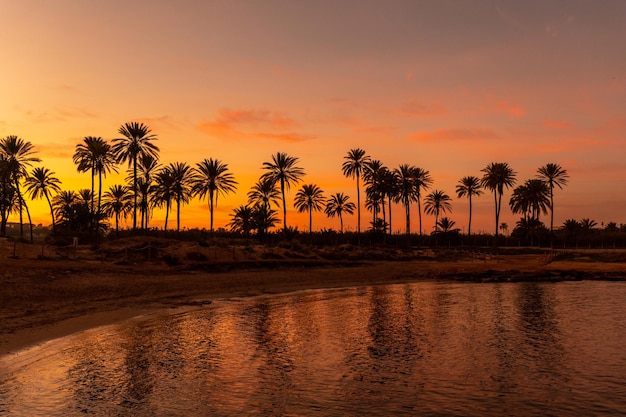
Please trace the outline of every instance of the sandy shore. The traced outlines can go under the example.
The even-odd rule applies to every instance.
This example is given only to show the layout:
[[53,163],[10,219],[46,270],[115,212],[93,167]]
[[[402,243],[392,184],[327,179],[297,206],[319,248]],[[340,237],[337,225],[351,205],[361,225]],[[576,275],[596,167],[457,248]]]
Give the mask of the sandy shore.
[[[358,286],[440,279],[446,280],[459,279],[470,281],[528,280],[555,280],[588,278],[622,280],[626,274],[626,261],[594,261],[594,256],[585,256],[580,259],[554,260],[540,254],[499,255],[492,256],[423,257],[415,260],[373,261],[363,260],[353,261],[285,260],[267,263],[243,262],[206,262],[203,268],[190,268],[184,265],[174,267],[155,261],[117,263],[94,259],[37,259],[0,257],[0,286],[0,355],[4,355],[34,344],[100,325],[109,324],[160,309],[201,306],[216,299],[278,293],[307,289]],[[229,272],[208,272],[209,268],[215,271],[225,270]]]

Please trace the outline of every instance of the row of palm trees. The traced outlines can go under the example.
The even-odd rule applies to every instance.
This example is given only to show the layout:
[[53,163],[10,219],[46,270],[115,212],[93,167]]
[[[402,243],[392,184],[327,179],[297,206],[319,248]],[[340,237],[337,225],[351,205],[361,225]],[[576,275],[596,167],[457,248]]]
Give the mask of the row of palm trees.
[[[37,167],[28,172],[33,163],[40,162],[31,143],[14,136],[8,136],[0,141],[0,212],[4,234],[9,213],[19,212],[21,237],[23,234],[23,210],[31,217],[22,194],[22,183],[32,199],[46,198],[50,209],[54,233],[58,217],[66,225],[78,219],[95,232],[105,218],[114,217],[117,231],[121,219],[132,215],[133,230],[147,228],[154,208],[165,208],[165,231],[170,211],[175,203],[179,231],[181,207],[195,197],[208,200],[211,232],[213,228],[214,211],[219,197],[237,191],[237,182],[226,164],[214,158],[205,159],[193,167],[181,161],[162,166],[159,162],[159,149],[154,142],[158,139],[144,123],[132,122],[121,126],[118,131],[121,137],[108,142],[100,137],[87,136],[76,147],[73,159],[79,172],[90,172],[92,189],[78,192],[61,191],[59,179],[47,168]],[[339,192],[327,199],[317,184],[305,184],[295,194],[294,205],[297,211],[309,213],[309,231],[312,231],[312,213],[323,210],[329,217],[338,217],[343,232],[343,214],[353,214],[357,210],[357,232],[361,233],[361,185],[365,185],[365,206],[372,214],[372,226],[392,232],[392,202],[404,206],[406,234],[411,234],[411,205],[417,202],[420,236],[422,232],[422,199],[425,213],[435,217],[435,233],[441,225],[439,216],[452,210],[451,197],[443,191],[435,189],[423,198],[424,193],[432,187],[434,181],[427,170],[406,163],[390,170],[379,160],[372,159],[363,149],[355,148],[346,153],[341,169],[345,176],[356,180],[357,204],[352,203],[347,195]],[[248,225],[259,231],[266,231],[277,222],[275,207],[282,207],[283,230],[287,230],[287,192],[306,175],[297,158],[278,151],[269,161],[262,164],[263,173],[248,193],[248,204],[234,209],[230,225],[233,230],[249,230]],[[513,213],[521,213],[526,220],[539,220],[539,213],[551,212],[551,231],[553,227],[553,190],[567,184],[568,172],[556,164],[548,164],[538,169],[537,177],[514,189],[510,202]],[[493,191],[495,206],[495,233],[497,238],[503,192],[516,184],[516,174],[507,163],[491,163],[482,170],[483,177],[467,176],[461,179],[456,188],[457,197],[469,199],[468,234],[471,234],[472,199],[483,194],[483,190]],[[114,185],[103,193],[103,177],[118,170],[118,164],[127,164],[127,185]],[[445,217],[445,229],[452,223]]]

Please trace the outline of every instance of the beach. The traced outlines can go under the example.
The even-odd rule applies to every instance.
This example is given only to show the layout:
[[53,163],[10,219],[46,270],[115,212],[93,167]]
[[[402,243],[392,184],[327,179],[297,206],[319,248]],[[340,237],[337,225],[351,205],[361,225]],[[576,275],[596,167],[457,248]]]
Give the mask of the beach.
[[[626,268],[623,250],[581,251],[567,256],[505,251],[443,251],[421,250],[410,253],[393,250],[350,250],[351,255],[338,259],[328,259],[305,249],[298,251],[308,256],[295,256],[292,249],[264,249],[251,252],[249,248],[209,248],[190,243],[177,243],[162,250],[177,254],[179,261],[171,265],[156,256],[156,244],[149,259],[129,256],[127,251],[113,260],[100,249],[80,247],[68,256],[59,256],[56,249],[29,244],[19,249],[19,256],[12,256],[10,243],[5,242],[0,253],[0,324],[0,355],[8,354],[29,346],[87,329],[116,322],[163,309],[201,308],[215,300],[312,289],[349,287],[431,280],[455,280],[481,282],[533,280],[550,281],[589,279],[624,280]],[[109,253],[122,253],[119,248],[109,247]]]

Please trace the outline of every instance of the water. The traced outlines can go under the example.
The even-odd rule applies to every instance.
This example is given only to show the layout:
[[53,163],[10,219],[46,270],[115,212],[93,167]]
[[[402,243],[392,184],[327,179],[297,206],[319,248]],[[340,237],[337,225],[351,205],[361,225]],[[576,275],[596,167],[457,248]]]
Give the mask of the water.
[[92,330],[61,339],[0,359],[0,416],[151,416],[314,415],[318,416],[365,415],[473,415],[563,416],[626,415],[626,283],[577,282],[552,284],[546,283],[492,284],[423,283],[308,292],[221,302],[204,309],[177,315],[159,315]]

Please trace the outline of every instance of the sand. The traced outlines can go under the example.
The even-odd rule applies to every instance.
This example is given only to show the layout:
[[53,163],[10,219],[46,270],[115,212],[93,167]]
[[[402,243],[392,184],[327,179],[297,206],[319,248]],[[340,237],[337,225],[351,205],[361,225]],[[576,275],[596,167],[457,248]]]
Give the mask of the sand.
[[[595,252],[561,260],[540,253],[528,254],[445,252],[422,251],[419,255],[398,260],[368,260],[367,255],[352,257],[361,259],[328,261],[315,256],[301,257],[306,259],[287,259],[281,255],[280,259],[263,261],[258,259],[267,257],[238,256],[230,250],[223,251],[232,259],[205,259],[201,262],[187,262],[173,266],[156,259],[114,261],[87,247],[79,248],[77,256],[46,256],[39,260],[41,248],[35,245],[21,250],[17,259],[12,258],[11,248],[5,242],[4,253],[0,251],[0,355],[10,354],[26,347],[83,330],[128,319],[140,315],[165,309],[200,308],[214,300],[235,297],[280,293],[308,289],[348,287],[420,281],[461,279],[469,281],[532,280],[556,280],[589,278],[623,280],[626,269],[622,254],[598,261]],[[207,248],[208,253],[217,254],[217,250]],[[182,251],[181,244],[176,246],[177,251]],[[201,250],[194,246],[194,253]]]

